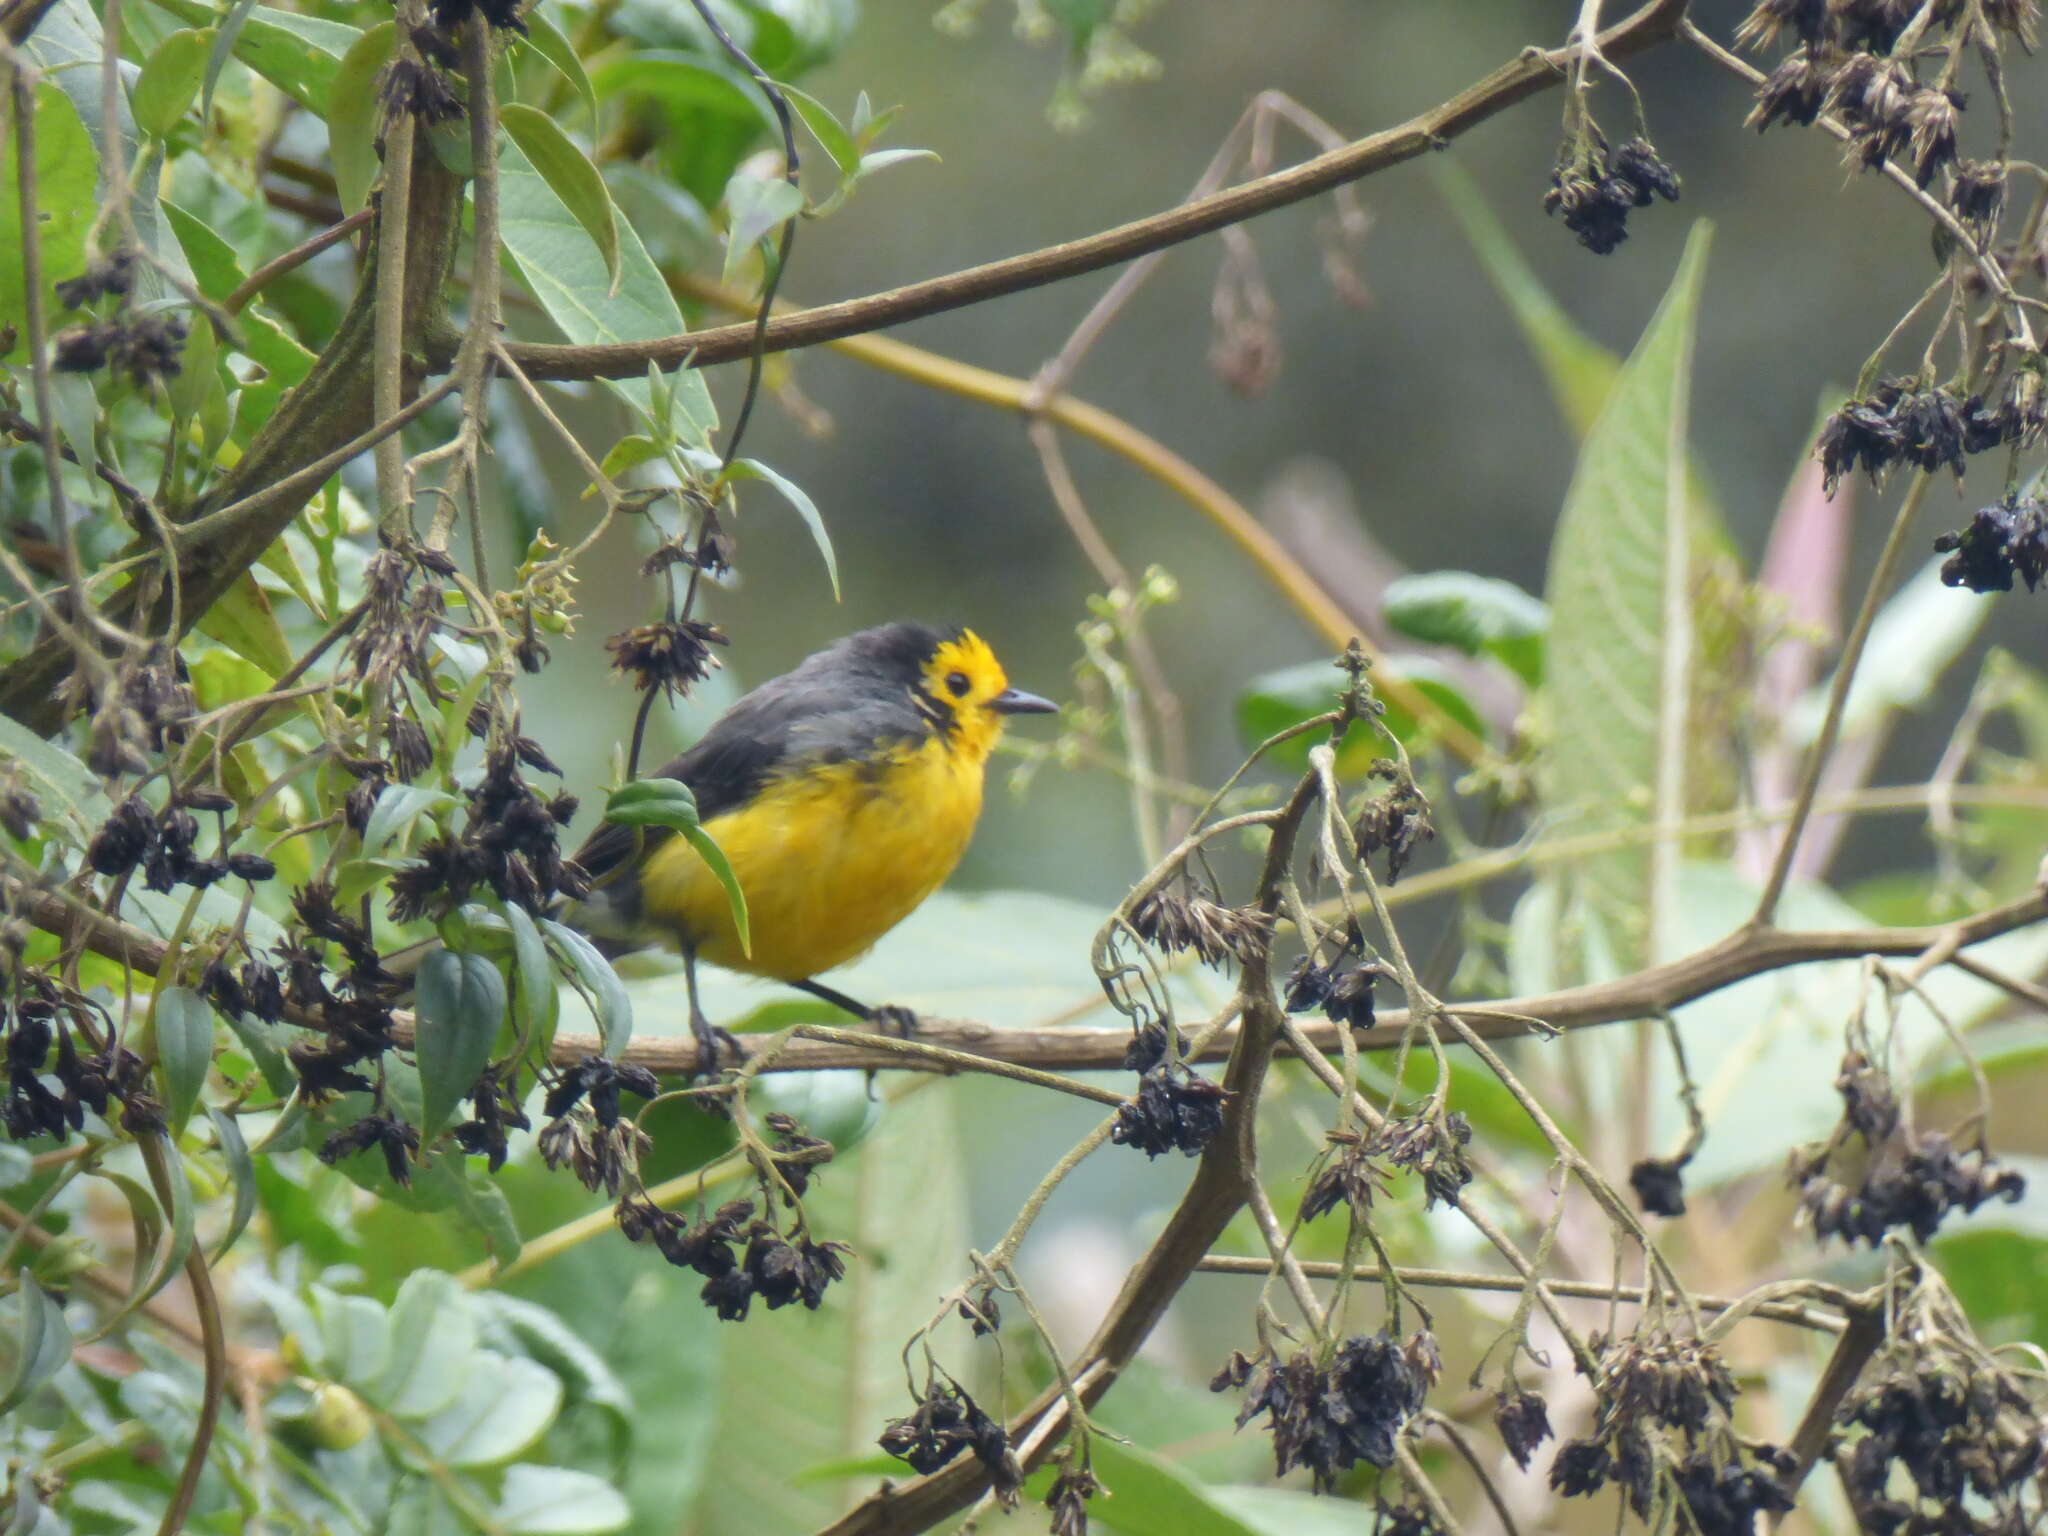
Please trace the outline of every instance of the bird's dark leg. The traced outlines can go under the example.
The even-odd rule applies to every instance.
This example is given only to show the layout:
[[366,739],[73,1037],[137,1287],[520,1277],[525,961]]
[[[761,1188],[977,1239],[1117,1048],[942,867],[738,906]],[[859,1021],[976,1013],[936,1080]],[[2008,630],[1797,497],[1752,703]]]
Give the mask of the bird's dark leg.
[[719,1066],[721,1049],[729,1049],[737,1056],[741,1049],[736,1037],[730,1032],[713,1024],[703,1012],[699,1003],[694,950],[686,948],[683,952],[691,1029],[698,1043],[698,1075],[708,1080],[716,1076]]
[[917,1031],[917,1017],[913,1011],[897,1005],[870,1006],[863,1004],[844,993],[813,979],[791,981],[789,985],[831,1004],[880,1029],[908,1039]]

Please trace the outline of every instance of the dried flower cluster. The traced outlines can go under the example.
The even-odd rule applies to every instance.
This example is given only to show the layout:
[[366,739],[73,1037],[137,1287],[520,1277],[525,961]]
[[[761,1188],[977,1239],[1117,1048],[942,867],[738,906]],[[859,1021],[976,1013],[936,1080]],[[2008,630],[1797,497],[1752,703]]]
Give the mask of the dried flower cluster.
[[[1994,1536],[2038,1528],[2048,1436],[2040,1408],[2018,1377],[1988,1357],[1973,1358],[1961,1350],[1934,1347],[1902,1350],[1886,1369],[1843,1401],[1831,1450],[1858,1511],[1860,1528],[1886,1536]],[[2022,1509],[2022,1495],[2034,1492],[2034,1510]]]
[[1230,1095],[1221,1086],[1199,1074],[1179,1060],[1165,1060],[1141,1074],[1137,1094],[1118,1108],[1110,1137],[1116,1144],[1136,1147],[1152,1159],[1174,1149],[1190,1156],[1199,1155],[1222,1128],[1225,1103]]
[[1637,1517],[1648,1520],[1662,1487],[1685,1499],[1694,1526],[1707,1536],[1752,1536],[1757,1515],[1789,1509],[1793,1502],[1782,1481],[1790,1465],[1774,1447],[1748,1447],[1737,1443],[1729,1423],[1737,1388],[1715,1346],[1647,1325],[1638,1333],[1607,1347],[1597,1335],[1591,1342],[1600,1355],[1594,1385],[1599,1411],[1591,1433],[1560,1445],[1549,1472],[1550,1487],[1566,1497],[1586,1497],[1614,1482]]
[[1169,882],[1137,901],[1127,918],[1130,926],[1141,938],[1168,952],[1190,952],[1212,967],[1231,959],[1241,965],[1256,963],[1269,949],[1273,915],[1253,907],[1227,908],[1199,890],[1181,893]]
[[2008,407],[1989,408],[1981,395],[1962,399],[1946,388],[1921,385],[1910,379],[1885,379],[1865,399],[1849,401],[1826,421],[1817,444],[1827,490],[1832,491],[1841,478],[1860,467],[1876,482],[1891,465],[1902,462],[1929,473],[1946,466],[1961,477],[1966,457],[2018,440],[2032,428]]
[[1981,1144],[1961,1153],[1946,1134],[1918,1131],[1904,1114],[1892,1080],[1860,1050],[1849,1051],[1835,1082],[1844,1102],[1844,1117],[1826,1142],[1799,1149],[1792,1155],[1790,1176],[1818,1237],[1877,1245],[1889,1229],[1909,1228],[1922,1243],[1930,1239],[1951,1210],[1972,1211],[1993,1198],[2016,1202],[2025,1192],[2025,1179],[2017,1170],[1998,1166]]
[[1367,863],[1375,853],[1385,851],[1388,884],[1396,883],[1418,846],[1435,838],[1429,803],[1405,767],[1389,759],[1378,759],[1369,770],[1371,777],[1392,781],[1389,788],[1367,801],[1351,827],[1356,855],[1361,863]]
[[1288,1012],[1305,1012],[1319,1007],[1328,1019],[1356,1030],[1374,1027],[1376,1012],[1374,983],[1393,974],[1389,967],[1375,958],[1347,964],[1344,954],[1327,963],[1316,960],[1312,955],[1305,955],[1295,962],[1285,982],[1284,1002]]
[[104,1118],[112,1101],[125,1104],[124,1124],[139,1118],[161,1124],[160,1113],[144,1090],[149,1078],[144,1061],[118,1045],[81,1053],[73,1034],[83,1034],[89,1043],[94,1039],[92,1004],[36,968],[17,968],[6,999],[0,1001],[0,1034],[4,1034],[6,1090],[0,1101],[0,1122],[15,1142],[47,1136],[64,1145],[71,1132],[83,1130],[87,1111]]
[[[1009,1445],[1005,1426],[989,1416],[957,1382],[934,1375],[911,1415],[889,1421],[877,1442],[884,1451],[903,1460],[920,1473],[928,1474],[943,1468],[964,1451],[971,1451],[983,1466],[996,1495],[1006,1508],[1013,1507],[1023,1480],[1023,1471]],[[1068,1502],[1083,1505],[1092,1490],[1092,1478],[1085,1484],[1069,1484]]]
[[801,1227],[786,1237],[769,1220],[757,1219],[754,1200],[733,1201],[693,1225],[672,1212],[663,1211],[642,1196],[630,1196],[620,1202],[614,1215],[622,1233],[632,1242],[651,1241],[668,1262],[706,1277],[700,1299],[724,1321],[743,1321],[757,1297],[771,1311],[800,1301],[807,1309],[818,1309],[830,1284],[844,1277],[848,1244],[814,1240]]
[[606,641],[614,670],[632,679],[636,688],[643,692],[659,688],[676,697],[686,696],[693,686],[721,664],[710,647],[729,644],[728,637],[717,625],[703,621],[684,619],[637,627],[614,635]]
[[1934,550],[1950,555],[1939,571],[1944,584],[1981,593],[2012,590],[2015,576],[2024,581],[2029,591],[2037,590],[2043,577],[2048,575],[2048,505],[2039,496],[2021,496],[2015,493],[1975,512],[1965,527],[1935,539]]
[[1387,1121],[1369,1138],[1341,1132],[1330,1135],[1335,1153],[1310,1183],[1300,1208],[1303,1221],[1313,1220],[1343,1205],[1360,1218],[1369,1210],[1375,1191],[1385,1188],[1389,1179],[1375,1158],[1394,1168],[1418,1174],[1424,1183],[1426,1206],[1455,1203],[1473,1175],[1464,1150],[1472,1138],[1472,1129],[1464,1114],[1427,1108],[1413,1115]]
[[1263,1414],[1273,1437],[1277,1476],[1299,1465],[1309,1469],[1316,1492],[1333,1490],[1340,1474],[1361,1462],[1383,1469],[1394,1464],[1396,1437],[1405,1423],[1420,1411],[1441,1367],[1434,1338],[1424,1330],[1402,1341],[1384,1332],[1345,1339],[1323,1360],[1314,1348],[1305,1348],[1283,1363],[1270,1356],[1250,1357],[1235,1352],[1209,1384],[1213,1392],[1239,1388],[1245,1392],[1236,1421],[1240,1428]]
[[1635,137],[1612,151],[1595,130],[1592,141],[1581,153],[1555,169],[1543,202],[1546,212],[1560,216],[1582,245],[1597,254],[1608,254],[1627,238],[1627,219],[1632,210],[1650,206],[1657,196],[1675,202],[1680,196],[1680,180],[1647,140]]

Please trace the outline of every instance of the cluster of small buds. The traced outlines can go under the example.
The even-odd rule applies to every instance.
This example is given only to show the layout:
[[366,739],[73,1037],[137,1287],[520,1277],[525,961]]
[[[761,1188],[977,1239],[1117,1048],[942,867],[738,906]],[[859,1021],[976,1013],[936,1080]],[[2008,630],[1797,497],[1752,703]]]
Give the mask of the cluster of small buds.
[[[999,1501],[1007,1508],[1013,1507],[1023,1480],[1022,1469],[1010,1447],[1005,1426],[989,1416],[957,1382],[934,1375],[911,1415],[889,1421],[877,1442],[885,1452],[903,1460],[921,1474],[934,1473],[968,1450],[979,1460]],[[1085,1504],[1086,1495],[1074,1484],[1070,1497]]]
[[1575,157],[1555,169],[1543,202],[1546,212],[1560,216],[1582,245],[1596,254],[1608,254],[1627,238],[1627,218],[1633,210],[1650,206],[1657,197],[1676,202],[1680,195],[1680,180],[1647,140],[1635,137],[1612,151],[1596,133],[1593,142]]
[[1050,1511],[1049,1536],[1087,1536],[1089,1525],[1087,1512],[1089,1501],[1102,1491],[1098,1481],[1087,1467],[1063,1465],[1048,1491],[1044,1506]]
[[1283,1363],[1270,1356],[1250,1357],[1236,1351],[1209,1384],[1213,1392],[1242,1388],[1244,1395],[1236,1421],[1240,1428],[1263,1414],[1273,1437],[1277,1476],[1297,1466],[1308,1467],[1316,1492],[1331,1491],[1340,1474],[1361,1462],[1383,1469],[1394,1464],[1396,1437],[1405,1423],[1420,1411],[1442,1365],[1433,1336],[1421,1330],[1403,1342],[1384,1330],[1375,1335],[1348,1337],[1322,1360],[1313,1348],[1305,1348]]
[[1235,908],[1222,905],[1199,890],[1175,891],[1173,880],[1148,893],[1132,907],[1127,920],[1133,932],[1164,951],[1193,953],[1204,963],[1215,967],[1230,959],[1241,965],[1256,963],[1269,949],[1273,922],[1273,915],[1253,907]]
[[[1998,1165],[1981,1145],[1962,1153],[1946,1135],[1916,1130],[1902,1112],[1892,1081],[1860,1050],[1850,1050],[1835,1083],[1844,1101],[1844,1117],[1827,1141],[1796,1150],[1791,1157],[1790,1178],[1818,1238],[1839,1237],[1852,1246],[1859,1239],[1875,1247],[1890,1229],[1910,1229],[1921,1242],[1929,1241],[1951,1211],[1972,1212],[1992,1198],[2015,1202],[2025,1194],[2025,1178],[2018,1170]],[[1852,1143],[1860,1147],[1855,1184],[1837,1181],[1835,1173]]]

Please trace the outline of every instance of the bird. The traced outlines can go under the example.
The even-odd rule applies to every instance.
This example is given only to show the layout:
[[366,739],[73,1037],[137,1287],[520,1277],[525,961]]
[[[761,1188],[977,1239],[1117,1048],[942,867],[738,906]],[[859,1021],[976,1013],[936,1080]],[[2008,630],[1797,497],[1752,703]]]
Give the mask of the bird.
[[610,953],[667,946],[682,956],[701,1073],[709,1076],[732,1036],[710,1024],[698,1003],[697,961],[788,984],[874,1023],[909,1029],[915,1020],[904,1008],[866,1006],[816,978],[861,956],[944,883],[969,845],[980,812],[986,763],[1010,716],[1057,712],[1053,701],[1012,687],[992,648],[971,629],[904,621],[852,633],[741,697],[689,748],[651,776],[682,781],[694,795],[701,825],[722,851],[745,897],[750,933],[743,943],[725,887],[690,842],[669,828],[606,823],[573,856],[592,884],[591,894],[568,907],[564,918]]

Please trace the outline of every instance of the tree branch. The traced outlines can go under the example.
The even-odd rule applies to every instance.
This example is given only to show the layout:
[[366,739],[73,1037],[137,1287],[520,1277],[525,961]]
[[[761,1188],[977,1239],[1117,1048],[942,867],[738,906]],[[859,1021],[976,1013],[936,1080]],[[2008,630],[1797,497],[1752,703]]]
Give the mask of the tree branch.
[[[1560,80],[1575,49],[1529,50],[1443,103],[1390,129],[1276,172],[1091,236],[875,294],[809,309],[770,321],[761,340],[770,352],[805,347],[922,318],[1116,265],[1278,209],[1421,156]],[[755,324],[742,323],[651,341],[584,346],[522,344],[508,350],[536,380],[642,377],[648,365],[702,367],[748,356],[755,343]],[[1612,61],[1628,57],[1673,39],[1687,8],[1686,0],[1654,0],[1600,36],[1599,51]],[[434,343],[436,365],[446,367],[453,359],[452,336]]]

